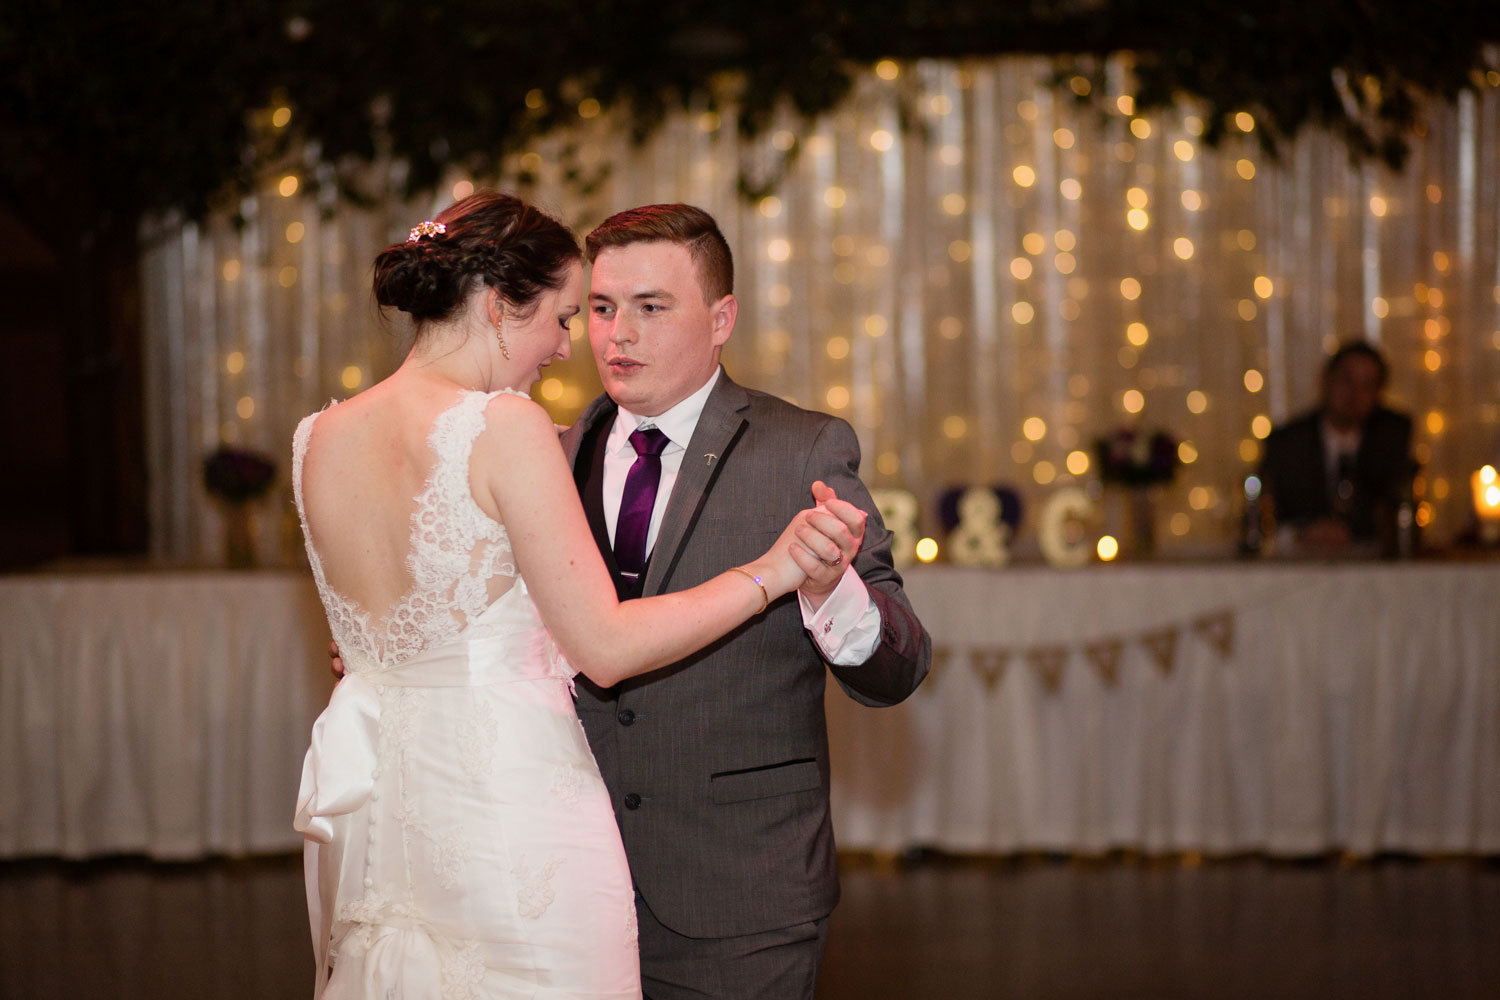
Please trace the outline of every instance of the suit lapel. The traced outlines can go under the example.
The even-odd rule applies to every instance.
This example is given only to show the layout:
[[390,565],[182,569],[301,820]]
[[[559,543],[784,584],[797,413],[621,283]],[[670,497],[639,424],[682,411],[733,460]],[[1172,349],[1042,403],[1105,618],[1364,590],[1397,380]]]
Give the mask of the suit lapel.
[[747,426],[748,393],[722,373],[720,379],[706,402],[686,452],[661,523],[646,572],[643,591],[647,595],[659,593],[669,579],[694,524],[734,445]]
[[607,441],[616,409],[607,396],[600,396],[561,438],[565,455],[571,466],[582,504],[597,547],[618,590],[621,581],[609,537],[602,496],[603,468]]
[[560,441],[570,468],[576,468],[580,447],[589,430],[601,421],[613,419],[617,408],[607,394],[601,394],[593,400],[576,422],[561,434]]

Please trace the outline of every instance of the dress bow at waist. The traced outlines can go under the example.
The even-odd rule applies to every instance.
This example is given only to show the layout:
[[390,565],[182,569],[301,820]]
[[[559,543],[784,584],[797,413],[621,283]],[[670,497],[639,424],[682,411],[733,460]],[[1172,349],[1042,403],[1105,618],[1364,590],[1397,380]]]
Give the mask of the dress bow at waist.
[[310,746],[305,756],[293,827],[307,837],[322,843],[330,843],[333,837],[332,817],[353,812],[368,800],[373,789],[378,762],[380,699],[374,684],[360,674],[348,674],[336,686],[328,704],[313,725]]
[[571,682],[573,672],[542,628],[477,638],[460,639],[424,651],[390,668],[347,673],[334,689],[330,701],[313,725],[311,742],[304,761],[293,828],[319,843],[329,843],[333,836],[332,817],[354,812],[370,799],[379,762],[380,691],[386,686],[423,687],[466,687],[529,681]]

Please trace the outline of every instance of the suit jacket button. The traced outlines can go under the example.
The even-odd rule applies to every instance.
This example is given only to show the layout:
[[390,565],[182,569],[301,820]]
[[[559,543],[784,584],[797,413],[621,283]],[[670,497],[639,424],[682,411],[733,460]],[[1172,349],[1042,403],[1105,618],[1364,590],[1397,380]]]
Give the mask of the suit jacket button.
[[635,713],[629,709],[624,709],[617,713],[617,719],[622,726],[631,726],[636,719]]
[[632,810],[638,809],[641,803],[641,796],[633,792],[625,795],[623,799],[624,804],[627,809]]

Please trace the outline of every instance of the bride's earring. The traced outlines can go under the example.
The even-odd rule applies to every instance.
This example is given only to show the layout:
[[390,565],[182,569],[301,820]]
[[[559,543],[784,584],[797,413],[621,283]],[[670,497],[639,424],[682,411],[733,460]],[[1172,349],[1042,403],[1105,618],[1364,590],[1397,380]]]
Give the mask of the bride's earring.
[[510,360],[511,356],[507,345],[503,336],[502,324],[498,321],[495,325],[495,331],[500,351],[505,360]]

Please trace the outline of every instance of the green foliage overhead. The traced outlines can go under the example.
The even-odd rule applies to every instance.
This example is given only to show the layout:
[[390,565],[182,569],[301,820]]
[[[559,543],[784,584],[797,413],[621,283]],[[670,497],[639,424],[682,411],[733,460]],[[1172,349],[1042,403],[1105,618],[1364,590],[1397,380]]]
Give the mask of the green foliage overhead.
[[[451,164],[483,176],[537,137],[575,122],[585,98],[622,113],[644,139],[677,107],[705,105],[733,110],[739,131],[753,136],[782,108],[812,118],[833,108],[874,60],[1028,53],[1057,56],[1060,82],[1077,73],[1097,76],[1104,56],[1131,51],[1139,111],[1187,99],[1199,102],[1213,142],[1231,113],[1248,109],[1260,123],[1255,135],[1273,152],[1303,128],[1320,123],[1344,137],[1351,155],[1400,166],[1426,100],[1451,100],[1463,89],[1483,86],[1500,32],[1500,4],[1470,0],[1343,0],[1339,2],[1149,0],[955,0],[939,5],[905,0],[758,0],[754,3],[630,0],[593,4],[560,0],[204,0],[198,4],[152,0],[110,6],[96,0],[8,0],[0,14],[0,180],[7,202],[24,208],[64,200],[72,210],[132,224],[143,213],[180,209],[193,216],[225,203],[271,171],[293,167],[320,190],[357,198],[359,169],[385,154],[405,164],[408,189],[428,190]],[[289,126],[272,127],[270,108],[292,108]]]

